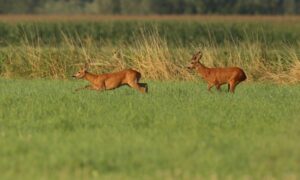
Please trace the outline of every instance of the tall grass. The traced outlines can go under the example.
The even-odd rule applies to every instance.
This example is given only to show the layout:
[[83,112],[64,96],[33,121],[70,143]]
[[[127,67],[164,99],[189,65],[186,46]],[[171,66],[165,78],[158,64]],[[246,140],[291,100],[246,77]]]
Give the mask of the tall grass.
[[272,45],[259,41],[254,42],[250,41],[239,42],[225,41],[223,45],[218,44],[212,37],[210,41],[189,47],[182,46],[182,44],[172,44],[164,38],[160,36],[158,30],[148,30],[142,29],[136,35],[136,39],[131,44],[121,43],[115,45],[109,42],[101,43],[91,37],[79,38],[71,38],[62,32],[63,43],[53,46],[49,46],[40,41],[32,41],[25,36],[21,44],[17,46],[13,45],[4,47],[0,49],[0,72],[2,77],[9,78],[19,77],[26,78],[68,78],[87,61],[90,65],[90,71],[100,73],[120,70],[126,68],[133,68],[139,70],[145,78],[155,80],[192,80],[196,78],[195,73],[189,72],[185,67],[189,62],[193,53],[199,50],[203,50],[204,56],[201,62],[210,67],[239,66],[245,69],[247,76],[250,81],[273,81],[277,83],[296,83],[300,81],[300,57],[299,45],[289,45],[284,43]]

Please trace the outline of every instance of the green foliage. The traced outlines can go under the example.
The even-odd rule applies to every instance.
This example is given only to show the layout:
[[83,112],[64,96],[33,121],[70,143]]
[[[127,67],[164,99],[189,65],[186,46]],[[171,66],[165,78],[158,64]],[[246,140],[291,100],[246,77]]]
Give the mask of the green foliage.
[[299,31],[300,25],[295,23],[287,28],[280,23],[248,22],[230,22],[226,23],[220,22],[205,22],[193,20],[184,21],[178,20],[163,21],[141,20],[129,20],[125,21],[117,20],[111,21],[100,21],[58,22],[30,22],[20,23],[22,22],[12,23],[0,22],[0,44],[4,45],[19,44],[25,41],[32,43],[38,42],[42,44],[52,45],[56,45],[64,41],[65,37],[76,40],[80,40],[88,38],[101,42],[110,42],[114,44],[124,43],[131,44],[138,39],[138,36],[144,29],[150,32],[157,31],[159,36],[164,39],[170,44],[180,44],[184,46],[189,46],[197,44],[202,44],[212,41],[220,45],[228,42],[232,43],[255,42],[260,42],[268,44],[281,44],[279,43],[297,44],[300,37]]
[[299,119],[300,105],[296,100],[300,98],[300,86],[280,86],[264,84],[251,84],[243,83],[237,87],[236,95],[226,94],[224,88],[222,93],[208,93],[202,82],[148,82],[150,93],[145,95],[127,87],[101,93],[92,91],[72,92],[75,88],[86,84],[78,81],[16,80],[0,80],[0,153],[1,157],[0,170],[2,179],[133,179],[208,179],[212,177],[220,179],[232,178],[237,179],[247,178],[254,179],[270,178],[275,179],[297,179],[300,175],[299,163],[300,158],[299,131]]
[[4,0],[0,0],[0,13],[39,13],[46,14],[50,13],[71,14],[79,13],[116,14],[294,14],[299,13],[300,1],[298,0],[246,0],[248,1],[242,0],[42,0],[9,0],[11,1]]

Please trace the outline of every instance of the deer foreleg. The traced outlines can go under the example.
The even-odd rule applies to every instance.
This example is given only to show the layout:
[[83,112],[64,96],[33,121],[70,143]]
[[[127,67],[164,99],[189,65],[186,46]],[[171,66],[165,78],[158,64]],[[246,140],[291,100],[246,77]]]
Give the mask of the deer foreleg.
[[207,88],[210,93],[211,91],[212,86],[213,88],[213,84],[208,84],[208,87]]
[[76,92],[82,90],[91,88],[91,85],[86,85],[86,86],[79,88],[75,89]]
[[218,84],[217,83],[216,88],[220,93],[221,91],[221,86],[222,85]]
[[92,85],[86,85],[86,86],[79,88],[75,89],[76,92],[82,90],[103,90],[100,88],[96,87]]

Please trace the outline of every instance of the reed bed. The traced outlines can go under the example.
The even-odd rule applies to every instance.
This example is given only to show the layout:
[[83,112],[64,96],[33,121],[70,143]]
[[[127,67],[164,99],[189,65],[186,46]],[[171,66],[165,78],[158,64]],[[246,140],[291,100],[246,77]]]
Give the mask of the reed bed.
[[85,63],[90,63],[90,71],[97,73],[116,71],[126,68],[134,68],[141,72],[144,78],[151,80],[194,80],[198,78],[194,72],[188,71],[186,67],[195,52],[201,50],[204,55],[202,62],[209,67],[241,66],[245,70],[249,81],[269,81],[277,83],[298,83],[300,78],[300,53],[299,34],[300,26],[296,22],[300,21],[300,17],[290,16],[279,16],[275,17],[263,16],[250,17],[244,16],[185,16],[181,17],[173,16],[126,17],[106,16],[27,16],[0,16],[0,76],[6,78],[38,78],[67,79]]
[[241,66],[245,70],[249,81],[270,81],[278,83],[298,83],[300,80],[300,74],[299,45],[292,46],[285,44],[273,46],[269,46],[261,42],[250,42],[236,43],[228,42],[223,45],[211,42],[197,46],[187,47],[170,45],[167,40],[160,37],[157,31],[151,31],[141,30],[134,43],[113,45],[112,43],[99,43],[92,38],[78,39],[69,38],[67,35],[63,35],[65,41],[57,46],[47,46],[38,41],[33,43],[26,39],[18,46],[8,46],[0,49],[0,72],[2,77],[9,78],[41,78],[68,79],[78,69],[85,63],[90,63],[90,71],[97,73],[116,71],[126,68],[132,68],[136,69],[142,73],[144,78],[152,80],[193,80],[197,78],[194,72],[189,71],[186,67],[194,53],[199,50],[203,51],[204,56],[202,62],[209,67]]

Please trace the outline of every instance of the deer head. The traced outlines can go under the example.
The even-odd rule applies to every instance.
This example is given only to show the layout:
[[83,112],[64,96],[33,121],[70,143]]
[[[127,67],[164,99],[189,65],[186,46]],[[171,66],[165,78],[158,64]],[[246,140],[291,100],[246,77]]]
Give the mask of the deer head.
[[201,51],[200,51],[195,54],[193,56],[191,60],[191,63],[186,67],[189,69],[193,69],[200,65],[201,65],[200,60],[201,59],[203,55]]
[[87,72],[88,68],[88,64],[86,63],[85,62],[85,66],[82,68],[71,77],[74,77],[80,79],[84,78]]

